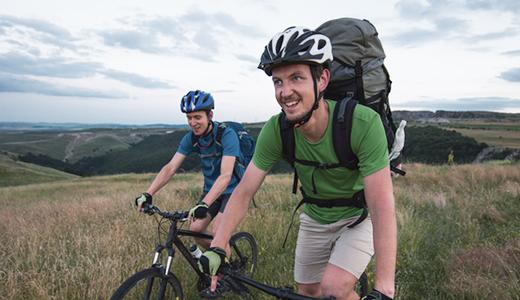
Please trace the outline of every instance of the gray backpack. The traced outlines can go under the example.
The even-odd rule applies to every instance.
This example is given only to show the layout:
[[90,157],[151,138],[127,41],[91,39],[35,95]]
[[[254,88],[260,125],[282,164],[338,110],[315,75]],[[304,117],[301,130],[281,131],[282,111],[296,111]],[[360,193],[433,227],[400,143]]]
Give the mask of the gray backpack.
[[[337,107],[344,107],[348,110],[353,110],[357,103],[370,107],[379,114],[385,130],[389,152],[393,145],[397,128],[393,121],[388,99],[391,88],[391,81],[387,70],[384,64],[385,54],[376,29],[369,21],[351,18],[342,18],[328,21],[315,30],[329,37],[332,43],[333,60],[331,64],[331,80],[324,95],[326,99],[336,100],[345,103]],[[396,168],[400,161],[400,156],[391,160],[392,171],[404,175],[403,171]],[[347,123],[345,127],[350,130],[352,121],[347,119],[353,113],[346,111],[344,115]],[[346,149],[349,156],[353,155],[351,149]],[[353,157],[345,158],[350,161],[356,159]],[[350,142],[346,142],[347,147],[350,148]],[[346,102],[354,102],[347,105]]]

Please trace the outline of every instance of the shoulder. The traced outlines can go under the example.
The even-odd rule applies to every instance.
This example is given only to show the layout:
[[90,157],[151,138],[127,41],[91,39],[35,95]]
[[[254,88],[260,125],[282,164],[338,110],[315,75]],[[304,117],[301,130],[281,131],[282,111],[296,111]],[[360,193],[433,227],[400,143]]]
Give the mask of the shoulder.
[[193,134],[191,130],[187,130],[189,131],[182,137],[181,142],[182,143],[189,143],[191,146],[192,142],[192,138]]
[[354,120],[357,120],[363,122],[370,122],[374,120],[372,119],[379,117],[378,113],[372,109],[366,106],[361,104],[357,104],[354,110],[353,116]]

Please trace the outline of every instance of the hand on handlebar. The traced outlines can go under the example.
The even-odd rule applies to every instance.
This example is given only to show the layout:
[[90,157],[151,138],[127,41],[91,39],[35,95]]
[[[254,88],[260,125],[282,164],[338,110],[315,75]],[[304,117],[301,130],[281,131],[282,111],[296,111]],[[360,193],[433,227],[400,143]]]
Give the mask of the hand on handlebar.
[[202,219],[206,218],[209,210],[209,208],[207,204],[201,201],[194,207],[190,210],[189,214],[189,218],[192,219]]
[[152,205],[152,197],[149,193],[145,192],[140,195],[141,196],[136,197],[135,201],[135,205],[139,208],[137,209],[142,212],[143,210],[143,204]]
[[361,299],[362,300],[393,300],[393,298],[391,298],[382,293],[375,289],[373,291],[366,296]]

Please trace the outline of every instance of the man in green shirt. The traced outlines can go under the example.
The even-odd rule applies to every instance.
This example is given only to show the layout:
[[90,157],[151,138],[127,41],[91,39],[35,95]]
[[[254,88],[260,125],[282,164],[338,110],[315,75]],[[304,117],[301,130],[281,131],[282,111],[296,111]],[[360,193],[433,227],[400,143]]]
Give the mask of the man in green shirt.
[[[375,290],[369,295],[370,299],[393,299],[395,290],[396,236],[396,224],[393,192],[385,133],[377,112],[358,104],[354,110],[350,142],[352,148],[359,161],[357,170],[342,168],[322,169],[296,162],[295,168],[301,183],[304,196],[321,200],[318,204],[305,203],[300,219],[294,271],[299,293],[311,296],[334,296],[338,299],[358,299],[354,286],[375,252],[376,262]],[[227,255],[223,249],[234,230],[245,216],[251,199],[260,187],[269,170],[283,155],[279,118],[284,118],[294,126],[295,148],[295,157],[301,160],[329,163],[338,162],[332,143],[332,115],[336,102],[323,99],[323,93],[330,79],[328,64],[333,59],[330,41],[325,35],[299,27],[291,27],[274,36],[265,48],[259,67],[272,77],[276,98],[283,112],[273,117],[266,123],[259,136],[254,156],[242,180],[233,193],[223,219],[209,250],[200,258],[200,265],[205,272],[215,276]],[[343,205],[328,207],[322,204],[328,200],[353,198],[359,191],[364,197],[368,208],[369,216],[359,223],[364,209],[355,206]],[[216,285],[216,280],[214,276],[212,291]]]

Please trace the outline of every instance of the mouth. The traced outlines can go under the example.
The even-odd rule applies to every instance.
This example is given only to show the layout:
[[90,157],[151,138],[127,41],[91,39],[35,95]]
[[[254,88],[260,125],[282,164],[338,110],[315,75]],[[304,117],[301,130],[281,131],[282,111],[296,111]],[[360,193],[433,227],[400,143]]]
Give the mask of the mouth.
[[291,110],[293,109],[301,102],[300,99],[295,99],[297,100],[292,100],[281,103],[282,107],[282,109],[287,110]]

